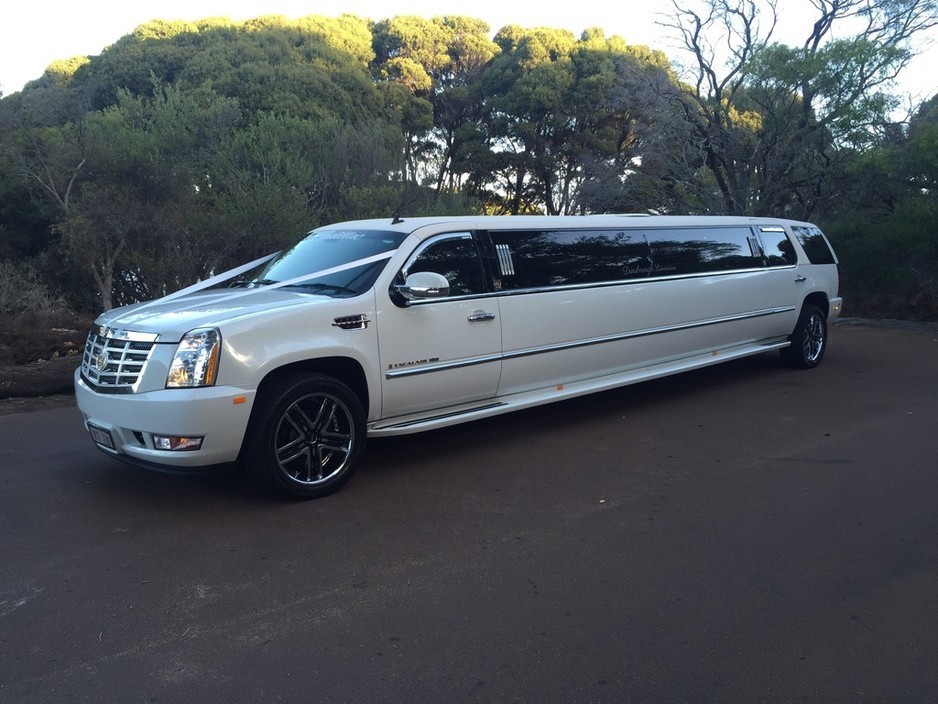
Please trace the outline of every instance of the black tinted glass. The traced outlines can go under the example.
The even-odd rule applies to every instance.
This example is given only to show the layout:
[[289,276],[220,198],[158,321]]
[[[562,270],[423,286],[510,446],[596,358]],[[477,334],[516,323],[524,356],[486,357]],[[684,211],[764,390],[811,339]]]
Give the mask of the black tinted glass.
[[486,290],[480,256],[474,240],[468,237],[449,238],[433,243],[423,250],[407,268],[407,274],[426,271],[442,274],[449,282],[451,296],[470,295],[482,293]]
[[797,259],[792,242],[788,238],[784,231],[778,230],[760,231],[760,236],[765,255],[767,266],[781,266],[792,265],[796,263]]
[[762,262],[754,253],[750,243],[751,231],[746,227],[725,227],[721,228],[680,228],[646,231],[651,248],[651,255],[655,275],[677,275],[760,267]]
[[811,263],[816,265],[825,264],[835,264],[835,259],[834,255],[822,233],[818,228],[814,227],[794,226],[792,230],[798,239],[808,258]]
[[492,232],[491,236],[496,249],[502,290],[510,290],[606,282],[648,277],[651,270],[648,245],[642,233],[622,231],[583,230],[579,231],[526,231]]

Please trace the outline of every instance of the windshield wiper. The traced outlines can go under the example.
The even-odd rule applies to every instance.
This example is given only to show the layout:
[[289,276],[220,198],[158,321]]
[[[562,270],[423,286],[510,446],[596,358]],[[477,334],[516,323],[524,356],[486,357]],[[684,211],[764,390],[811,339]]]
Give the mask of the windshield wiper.
[[278,283],[278,281],[270,279],[254,279],[250,280],[239,280],[232,283],[229,287],[235,288],[237,287],[252,288],[258,286],[266,286]]
[[355,295],[359,293],[357,290],[344,286],[319,282],[312,282],[310,283],[300,283],[287,285],[288,287],[292,287],[314,289],[318,291],[328,290],[341,293],[349,293]]

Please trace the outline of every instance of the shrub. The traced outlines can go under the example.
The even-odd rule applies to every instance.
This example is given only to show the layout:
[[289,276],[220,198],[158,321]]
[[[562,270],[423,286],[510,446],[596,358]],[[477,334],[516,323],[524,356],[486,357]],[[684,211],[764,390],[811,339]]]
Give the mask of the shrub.
[[43,281],[33,267],[25,263],[14,264],[8,261],[0,261],[0,313],[16,316],[31,315],[53,318],[65,313],[67,308],[63,297],[55,292]]

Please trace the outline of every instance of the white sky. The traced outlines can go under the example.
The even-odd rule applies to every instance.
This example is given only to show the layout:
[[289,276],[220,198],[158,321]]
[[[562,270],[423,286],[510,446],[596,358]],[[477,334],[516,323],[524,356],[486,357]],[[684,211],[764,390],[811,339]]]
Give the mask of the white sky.
[[[485,20],[494,32],[508,24],[570,29],[577,37],[586,27],[601,27],[609,35],[619,35],[632,44],[645,44],[664,51],[672,60],[679,56],[673,41],[655,23],[657,13],[670,9],[668,0],[565,0],[397,0],[390,2],[375,0],[243,0],[162,0],[153,3],[142,0],[8,0],[0,13],[0,88],[5,96],[21,89],[26,82],[40,77],[51,61],[87,55],[96,55],[137,26],[152,19],[195,19],[222,15],[237,21],[271,13],[294,17],[315,14],[334,17],[345,12],[376,20],[399,15],[463,15]],[[932,32],[930,48],[917,57],[901,78],[901,90],[919,101],[938,93],[938,30]],[[781,26],[774,37],[778,40],[800,45],[813,21],[811,5],[805,0],[779,0]]]

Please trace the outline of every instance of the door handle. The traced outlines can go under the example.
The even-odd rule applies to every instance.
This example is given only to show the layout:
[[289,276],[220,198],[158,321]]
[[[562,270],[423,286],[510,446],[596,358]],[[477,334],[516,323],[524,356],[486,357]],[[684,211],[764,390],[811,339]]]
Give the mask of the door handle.
[[794,281],[798,283],[801,283],[807,281],[806,277],[802,275],[799,275],[795,277]]
[[495,313],[491,313],[485,312],[481,310],[478,310],[468,316],[467,320],[470,322],[479,322],[491,320],[495,319],[496,315]]

